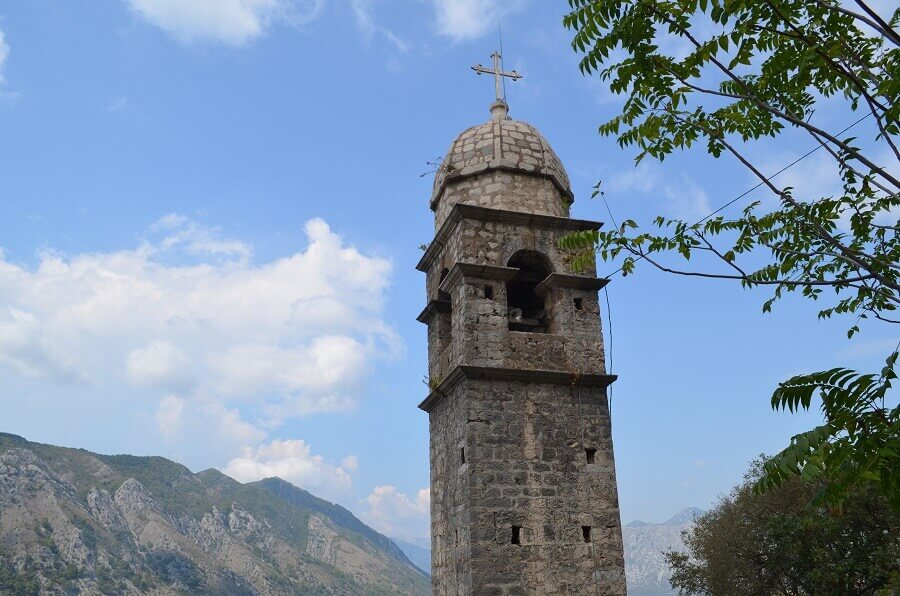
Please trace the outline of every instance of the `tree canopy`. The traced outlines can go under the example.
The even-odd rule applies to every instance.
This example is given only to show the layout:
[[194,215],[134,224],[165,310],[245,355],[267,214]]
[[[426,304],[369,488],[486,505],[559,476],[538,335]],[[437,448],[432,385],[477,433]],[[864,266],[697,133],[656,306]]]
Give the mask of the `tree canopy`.
[[753,464],[744,481],[707,513],[703,514],[684,535],[688,552],[668,552],[666,558],[672,570],[671,585],[682,593],[738,596],[761,594],[808,595],[829,594],[872,594],[891,588],[900,588],[900,516],[870,484],[849,489],[840,512],[824,506],[809,508],[809,502],[822,483],[791,477],[778,487],[761,495],[752,490],[763,473],[762,459]]
[[[576,270],[599,253],[602,258],[619,262],[622,275],[630,275],[641,262],[673,274],[738,281],[745,287],[771,287],[772,293],[762,306],[767,313],[781,297],[792,291],[819,303],[819,317],[850,316],[848,335],[852,337],[866,318],[887,326],[900,325],[900,166],[897,138],[900,133],[900,34],[896,32],[900,11],[881,16],[863,1],[840,3],[824,0],[569,0],[570,10],[563,23],[574,32],[573,48],[582,55],[581,71],[606,81],[611,91],[625,97],[621,112],[598,128],[601,134],[616,137],[620,146],[637,150],[636,162],[648,157],[662,161],[673,152],[701,147],[713,157],[730,156],[747,169],[774,200],[755,201],[729,216],[735,198],[698,222],[659,217],[647,226],[628,219],[613,229],[572,234],[562,241]],[[881,374],[867,375],[839,369],[795,377],[782,384],[771,401],[773,409],[810,408],[814,396],[820,396],[826,424],[798,436],[767,464],[759,488],[775,487],[790,475],[827,476],[833,481],[820,496],[838,503],[850,485],[873,480],[900,506],[900,409],[888,401],[898,350],[894,350]],[[827,155],[842,184],[827,196],[801,196],[753,161],[751,145],[789,132],[808,137],[811,149],[794,164],[817,150]],[[840,104],[851,121],[839,124],[816,115],[823,103]]]

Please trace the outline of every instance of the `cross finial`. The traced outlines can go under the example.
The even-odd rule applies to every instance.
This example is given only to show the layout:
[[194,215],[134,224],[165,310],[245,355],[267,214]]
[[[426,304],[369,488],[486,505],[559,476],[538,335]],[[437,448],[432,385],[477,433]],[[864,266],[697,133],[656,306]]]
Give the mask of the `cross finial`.
[[514,70],[508,72],[503,70],[502,61],[502,55],[496,50],[491,56],[493,60],[493,67],[489,68],[485,67],[480,64],[471,67],[478,75],[485,74],[494,74],[496,98],[491,110],[495,117],[505,116],[508,108],[506,103],[503,82],[504,77],[510,78],[515,81],[524,77]]

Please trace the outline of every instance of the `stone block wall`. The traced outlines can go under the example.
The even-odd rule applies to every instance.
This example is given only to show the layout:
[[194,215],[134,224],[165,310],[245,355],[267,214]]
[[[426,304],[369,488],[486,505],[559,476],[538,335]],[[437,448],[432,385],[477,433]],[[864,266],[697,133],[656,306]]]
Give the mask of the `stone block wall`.
[[[432,525],[443,538],[434,540],[433,575],[437,594],[625,594],[618,502],[606,395],[603,388],[474,379],[464,379],[445,395],[431,412],[432,423],[440,426],[432,436]],[[518,544],[513,543],[513,528],[518,527]],[[465,449],[465,464],[460,458],[460,449]]]
[[475,177],[463,177],[448,183],[435,207],[435,229],[439,228],[446,219],[453,206],[458,203],[508,210],[524,211],[527,206],[530,212],[565,217],[569,215],[569,200],[561,194],[551,179],[539,176],[524,176],[497,169]]

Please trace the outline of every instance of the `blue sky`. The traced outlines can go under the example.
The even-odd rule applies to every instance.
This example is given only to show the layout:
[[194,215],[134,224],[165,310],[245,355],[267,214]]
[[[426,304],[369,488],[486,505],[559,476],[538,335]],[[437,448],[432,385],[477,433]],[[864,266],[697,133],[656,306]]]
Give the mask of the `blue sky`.
[[[495,50],[497,19],[503,18],[506,66],[526,74],[508,89],[512,116],[539,126],[567,167],[576,193],[575,217],[608,220],[604,205],[587,197],[601,178],[614,216],[648,222],[655,214],[699,218],[755,184],[738,165],[697,152],[634,169],[632,155],[595,131],[620,105],[598,80],[582,77],[560,21],[567,3],[530,0],[108,0],[34,1],[0,5],[0,429],[34,440],[110,453],[161,454],[199,470],[215,466],[245,481],[276,474],[347,506],[373,525],[400,538],[427,536],[428,418],[415,407],[425,395],[425,329],[414,320],[424,304],[424,278],[413,268],[433,232],[427,162],[441,156],[458,131],[487,119],[493,84],[468,69]],[[623,520],[661,521],[684,506],[708,507],[740,479],[753,456],[781,448],[792,434],[815,424],[818,414],[772,414],[767,399],[777,382],[802,371],[841,365],[875,369],[897,341],[889,331],[870,324],[853,342],[845,338],[849,320],[818,322],[815,306],[790,297],[767,316],[759,312],[766,295],[721,282],[678,279],[639,266],[638,273],[609,285],[612,321],[613,427]],[[769,172],[810,149],[807,141],[788,137],[748,148]],[[826,163],[816,155],[784,175],[809,194],[833,187]],[[855,119],[828,104],[816,117],[844,124]]]

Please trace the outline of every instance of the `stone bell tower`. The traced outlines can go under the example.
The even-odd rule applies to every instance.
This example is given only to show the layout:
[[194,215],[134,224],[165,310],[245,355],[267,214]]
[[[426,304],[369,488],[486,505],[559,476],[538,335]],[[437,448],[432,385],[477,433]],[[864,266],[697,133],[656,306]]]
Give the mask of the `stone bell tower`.
[[[430,393],[420,406],[430,419],[432,570],[434,594],[625,594],[621,530],[606,387],[616,378],[606,374],[597,292],[607,281],[596,278],[594,270],[574,274],[569,271],[566,252],[557,245],[560,238],[573,231],[598,229],[601,223],[569,218],[573,196],[565,169],[543,136],[532,125],[510,119],[499,85],[489,121],[464,131],[453,143],[436,175],[430,205],[435,214],[435,235],[416,268],[426,273],[427,305],[417,319],[428,326]],[[493,69],[476,67],[500,77],[520,74],[503,72],[496,54]]]

